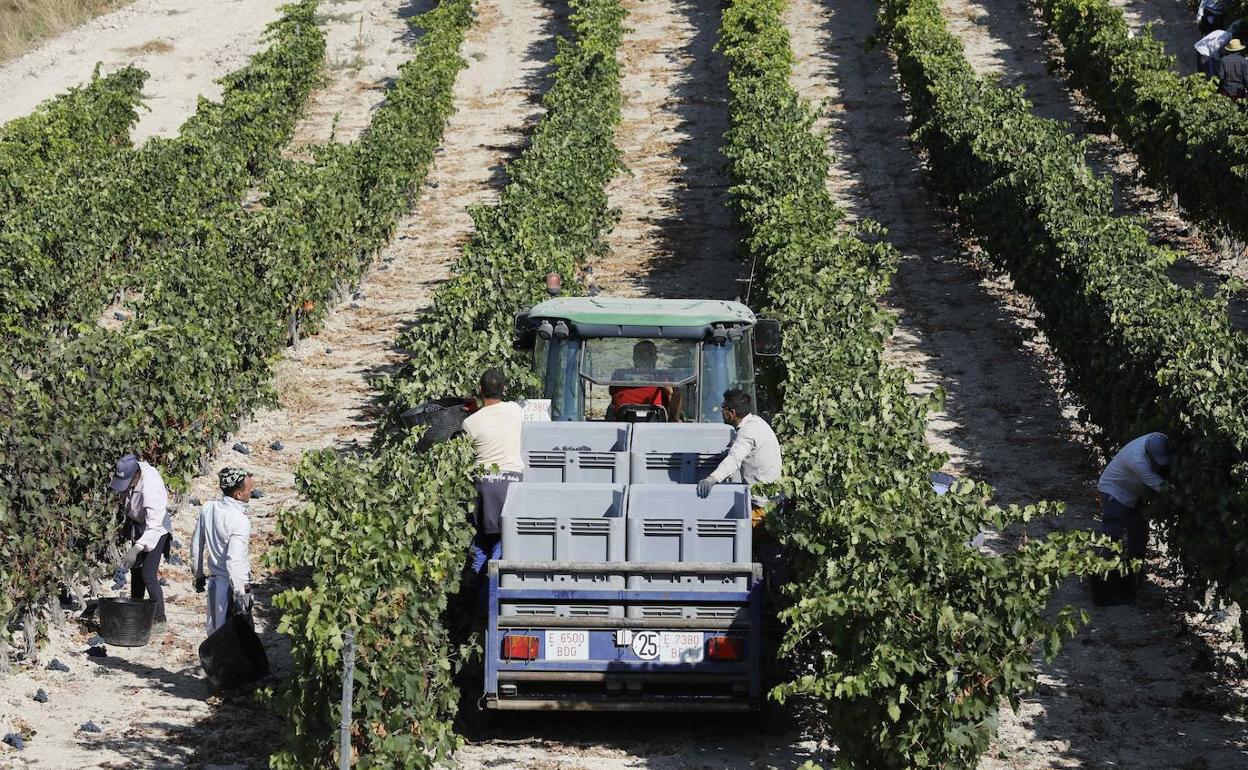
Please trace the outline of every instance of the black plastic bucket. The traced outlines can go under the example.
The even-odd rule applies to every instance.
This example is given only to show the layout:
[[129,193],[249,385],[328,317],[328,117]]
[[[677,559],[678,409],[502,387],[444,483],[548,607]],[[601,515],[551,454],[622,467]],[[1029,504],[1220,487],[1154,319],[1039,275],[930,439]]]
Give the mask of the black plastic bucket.
[[401,419],[407,427],[429,426],[416,445],[416,452],[424,452],[434,445],[447,440],[462,431],[462,424],[467,415],[462,398],[449,397],[427,402],[401,413]]
[[110,645],[129,647],[139,647],[148,644],[155,611],[155,600],[105,597],[99,600],[98,611],[101,637]]

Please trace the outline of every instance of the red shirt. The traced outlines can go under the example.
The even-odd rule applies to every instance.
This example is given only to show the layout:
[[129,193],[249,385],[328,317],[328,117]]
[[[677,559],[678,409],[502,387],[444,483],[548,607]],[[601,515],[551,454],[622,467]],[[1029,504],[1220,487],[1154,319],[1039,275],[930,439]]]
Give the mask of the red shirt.
[[669,398],[667,391],[664,386],[612,386],[609,390],[612,400],[612,405],[617,408],[622,405],[631,404],[643,404],[660,405],[667,409]]

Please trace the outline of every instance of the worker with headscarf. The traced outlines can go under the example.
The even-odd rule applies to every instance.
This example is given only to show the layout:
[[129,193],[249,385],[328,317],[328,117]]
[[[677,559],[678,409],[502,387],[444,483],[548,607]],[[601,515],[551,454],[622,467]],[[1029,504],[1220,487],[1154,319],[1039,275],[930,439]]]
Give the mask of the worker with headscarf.
[[210,637],[233,613],[250,616],[253,606],[253,596],[250,591],[250,570],[249,547],[251,525],[248,515],[248,505],[254,485],[251,474],[241,468],[227,466],[218,473],[218,482],[221,493],[220,498],[204,503],[191,540],[191,563],[197,592],[208,592],[206,631]]

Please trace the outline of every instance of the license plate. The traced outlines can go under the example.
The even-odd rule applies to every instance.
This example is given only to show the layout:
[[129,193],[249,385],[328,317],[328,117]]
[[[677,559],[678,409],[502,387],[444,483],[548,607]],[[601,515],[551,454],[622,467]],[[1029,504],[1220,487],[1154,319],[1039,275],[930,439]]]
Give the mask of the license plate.
[[550,660],[566,660],[587,661],[589,657],[589,632],[584,630],[558,630],[546,632],[545,659]]
[[658,653],[659,661],[663,663],[695,663],[702,662],[704,653],[703,636],[700,631],[693,632],[661,632],[659,636]]

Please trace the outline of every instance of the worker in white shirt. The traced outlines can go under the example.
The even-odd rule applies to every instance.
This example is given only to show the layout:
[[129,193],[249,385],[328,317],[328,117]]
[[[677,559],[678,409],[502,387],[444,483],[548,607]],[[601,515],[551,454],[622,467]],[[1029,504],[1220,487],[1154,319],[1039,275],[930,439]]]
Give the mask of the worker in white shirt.
[[521,450],[521,434],[523,411],[519,404],[501,400],[506,388],[505,378],[497,368],[490,368],[481,376],[479,384],[479,408],[464,420],[462,427],[473,441],[480,476],[476,482],[478,494],[475,521],[477,532],[472,549],[472,571],[480,574],[489,560],[499,558],[501,514],[509,485],[522,480],[523,466]]
[[1150,491],[1161,494],[1171,487],[1167,480],[1172,458],[1172,445],[1165,433],[1153,432],[1136,438],[1123,447],[1112,459],[1100,477],[1097,488],[1102,514],[1102,533],[1117,541],[1125,539],[1124,552],[1129,559],[1141,559],[1145,557],[1148,537],[1148,523],[1142,512],[1141,497]]
[[219,472],[218,479],[221,495],[217,500],[206,502],[201,511],[191,540],[191,563],[197,592],[208,591],[207,618],[207,633],[210,637],[227,619],[232,612],[250,616],[254,599],[250,591],[250,571],[249,548],[251,525],[248,515],[248,505],[254,485],[251,474],[240,468],[226,467]]
[[[769,424],[760,417],[752,413],[752,399],[743,389],[734,388],[725,391],[721,408],[721,415],[724,422],[736,428],[736,435],[726,457],[708,477],[697,484],[697,494],[702,497],[708,496],[713,486],[726,480],[739,470],[746,485],[778,481],[782,472],[782,459],[779,443]],[[752,495],[753,520],[756,527],[761,522],[768,499],[758,495]]]
[[168,511],[168,493],[160,473],[150,464],[139,461],[136,455],[128,454],[117,460],[110,485],[114,492],[121,493],[132,545],[122,558],[121,567],[131,569],[131,599],[143,599],[145,592],[155,604],[154,623],[163,625],[166,621],[166,609],[158,572],[161,557],[168,555],[172,531],[172,521]]

